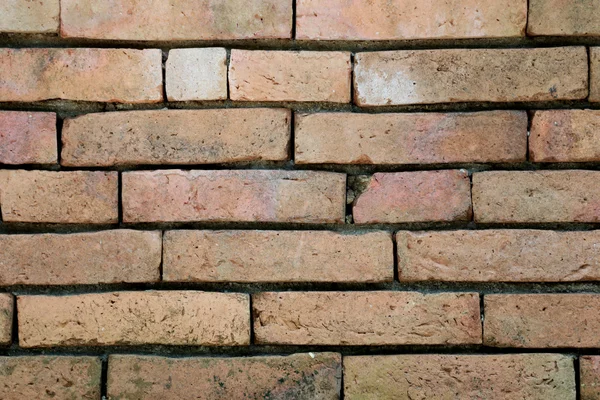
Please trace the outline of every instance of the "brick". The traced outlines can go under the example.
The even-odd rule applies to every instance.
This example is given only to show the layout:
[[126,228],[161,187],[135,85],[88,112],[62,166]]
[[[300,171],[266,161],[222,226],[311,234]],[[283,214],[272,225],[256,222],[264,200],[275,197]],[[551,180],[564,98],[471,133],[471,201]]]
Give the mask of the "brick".
[[109,359],[108,378],[108,394],[110,398],[119,399],[161,399],[176,398],[181,400],[206,399],[312,399],[332,400],[338,399],[340,395],[342,368],[340,355],[336,353],[305,353],[286,356],[267,356],[236,358],[207,357],[203,358],[169,358],[150,356],[111,355]]
[[396,234],[399,276],[400,281],[441,281],[464,282],[556,282],[595,281],[600,280],[600,231],[581,231],[559,232],[543,230],[470,230],[423,232],[413,232],[403,231]]
[[0,246],[3,250],[0,254],[0,285],[65,285],[133,282],[156,282],[160,280],[161,246],[161,232],[156,231],[111,230],[91,233],[0,235]]
[[17,0],[7,0],[0,3],[0,32],[19,33],[53,33],[58,31],[59,26],[60,0],[27,1]]
[[147,164],[201,164],[258,161],[283,161],[289,159],[290,126],[291,114],[288,109],[253,109],[175,110],[132,111],[89,114],[65,120],[62,133],[63,144],[61,162],[65,166],[105,166]]
[[98,49],[74,48],[70,49],[50,48],[30,48],[28,49],[0,49],[0,68],[2,75],[0,82],[0,102],[30,102],[57,99],[79,101],[113,102],[118,103],[154,103],[162,101],[162,55],[159,49],[136,50],[128,49]]
[[197,49],[174,49],[169,51],[166,67],[166,93],[169,101],[219,100],[227,99],[227,53],[225,48],[201,48]]
[[300,345],[392,345],[474,344],[481,343],[481,327],[479,309],[479,297],[477,293],[449,293],[423,294],[415,292],[390,292],[373,291],[369,292],[297,292],[261,293],[253,295],[252,303],[253,311],[255,342],[261,344]]
[[590,91],[589,102],[600,102],[600,47],[591,47],[590,50]]
[[354,356],[344,357],[344,395],[347,400],[362,399],[455,399],[519,400],[524,399],[575,400],[576,392],[575,373],[572,357],[558,354],[453,355],[420,354],[415,355],[365,356]]
[[215,293],[192,291],[146,291],[142,292],[124,292],[100,293],[60,296],[18,296],[17,305],[19,316],[19,345],[24,348],[67,346],[147,345],[151,344],[209,346],[233,346],[248,345],[250,338],[249,311],[249,295],[233,293]]
[[527,0],[451,0],[440,3],[434,0],[398,0],[374,2],[370,0],[361,0],[349,2],[344,0],[330,0],[326,2],[318,0],[297,0],[297,14],[296,37],[300,39],[325,40],[390,40],[484,38],[524,36],[527,19]]
[[443,221],[465,221],[471,219],[471,207],[470,182],[467,171],[461,170],[445,170],[443,171],[428,171],[389,173],[376,173],[369,179],[365,189],[354,201],[353,212],[354,220],[357,224],[374,223],[430,222]]
[[201,170],[192,171],[172,170],[127,172],[123,174],[123,217],[125,222],[226,221],[256,222],[343,223],[345,216],[345,190],[346,178],[344,174],[325,172],[268,170],[221,170],[217,171]]
[[597,10],[600,8],[600,0],[594,0],[564,1],[566,0],[529,0],[529,16],[527,33],[532,36],[569,36],[573,35],[582,36],[600,36],[600,15]]
[[7,293],[0,293],[0,345],[10,345],[12,341],[12,331],[14,311],[14,299],[12,295]]
[[9,111],[0,111],[0,164],[56,164],[58,159],[57,152],[56,116],[54,113]]
[[580,400],[594,400],[600,398],[600,356],[581,356],[579,359],[580,383]]
[[182,40],[211,40],[291,38],[292,22],[292,0],[197,0],[193,2],[186,0],[154,0],[151,7],[125,0],[115,0],[108,2],[100,0],[61,0],[61,36],[66,37],[118,40],[159,40],[163,41]]
[[596,182],[600,179],[600,171],[571,170],[561,171],[492,171],[473,174],[473,201],[475,220],[484,223],[545,223],[554,222],[600,222],[600,187],[589,183]]
[[359,53],[356,57],[354,84],[356,103],[361,106],[375,106],[465,102],[513,102],[585,99],[588,94],[588,70],[587,53],[585,47],[560,47],[554,48],[474,49],[413,50]]
[[370,232],[358,234],[348,234],[324,231],[204,231],[183,230],[165,232],[164,244],[163,280],[182,282],[381,282],[392,281],[394,264],[391,235],[386,232]]
[[352,65],[350,59],[350,53],[346,52],[286,51],[260,51],[232,50],[229,71],[229,88],[231,100],[250,101],[303,101],[345,103],[350,103],[350,86]]
[[527,128],[528,120],[525,112],[515,111],[493,111],[472,113],[426,113],[376,114],[354,113],[332,113],[298,114],[295,120],[295,163],[300,164],[420,164],[484,162],[496,163],[525,161],[527,150]]
[[118,172],[76,171],[64,172],[44,171],[3,170],[0,174],[0,186],[2,218],[4,222],[63,223],[74,223],[105,224],[118,222]]

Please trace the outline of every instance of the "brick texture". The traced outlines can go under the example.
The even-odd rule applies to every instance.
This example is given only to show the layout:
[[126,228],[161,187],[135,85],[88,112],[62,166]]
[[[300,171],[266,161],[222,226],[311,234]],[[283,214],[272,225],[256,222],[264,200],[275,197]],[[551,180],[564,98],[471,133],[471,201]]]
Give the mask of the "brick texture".
[[58,31],[59,26],[60,0],[27,1],[11,0],[7,0],[0,3],[0,32],[23,33],[54,33]]
[[590,91],[589,100],[592,102],[600,102],[600,47],[590,47],[589,51],[590,55]]
[[583,356],[579,358],[580,386],[580,398],[583,400],[592,400],[600,398],[600,356]]
[[4,346],[9,345],[12,341],[12,330],[14,310],[14,299],[12,295],[5,293],[0,293],[0,345]]
[[227,53],[225,48],[203,48],[201,49],[175,49],[169,51],[166,66],[166,88],[168,101],[221,100],[227,98]]
[[529,0],[529,7],[528,34],[535,36],[568,36],[572,35],[583,36],[600,36],[600,14],[597,12],[600,7],[600,1],[596,0],[568,1],[560,0]]
[[7,111],[0,111],[0,164],[54,164],[58,162],[57,149],[56,115],[54,113]]

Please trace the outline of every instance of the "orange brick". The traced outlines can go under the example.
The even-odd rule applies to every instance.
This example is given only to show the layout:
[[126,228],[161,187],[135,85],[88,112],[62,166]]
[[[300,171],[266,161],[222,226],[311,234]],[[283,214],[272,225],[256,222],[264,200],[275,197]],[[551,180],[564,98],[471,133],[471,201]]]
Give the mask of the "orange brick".
[[600,1],[596,0],[582,0],[576,1],[554,0],[529,0],[529,15],[527,33],[532,36],[600,36],[600,14],[597,12],[600,7]]
[[12,295],[5,293],[0,293],[0,345],[7,345],[11,344],[12,340],[12,333],[14,309],[14,299]]
[[54,33],[58,31],[59,26],[60,0],[28,1],[12,1],[4,1],[0,3],[0,32],[21,33]]
[[57,163],[57,148],[56,115],[52,113],[11,111],[0,111],[0,164],[53,164]]
[[583,356],[579,358],[580,384],[580,400],[594,400],[600,398],[600,356]]

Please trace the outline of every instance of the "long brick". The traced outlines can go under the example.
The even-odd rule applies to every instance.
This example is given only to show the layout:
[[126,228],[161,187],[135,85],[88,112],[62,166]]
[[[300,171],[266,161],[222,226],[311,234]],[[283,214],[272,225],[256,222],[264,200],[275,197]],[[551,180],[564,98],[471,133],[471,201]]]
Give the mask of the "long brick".
[[374,106],[466,102],[513,102],[585,99],[588,94],[588,61],[585,47],[559,47],[553,48],[476,49],[413,50],[361,53],[356,56],[354,83],[356,103],[361,106]]
[[161,51],[157,49],[137,50],[128,49],[44,48],[29,48],[27,49],[0,49],[0,68],[2,75],[0,82],[0,102],[30,102],[56,99],[80,101],[112,102],[123,103],[154,103],[162,100],[162,58]]
[[458,398],[468,400],[518,400],[525,399],[576,400],[576,386],[573,359],[568,356],[557,354],[458,355],[443,355],[421,354],[416,355],[366,356],[354,356],[344,357],[344,394],[346,399],[379,399],[383,400],[402,399],[445,399]]
[[11,0],[0,2],[0,32],[21,33],[53,33],[58,31],[59,26],[60,0],[29,1]]
[[396,345],[471,344],[481,343],[481,327],[479,309],[479,296],[475,293],[451,293],[423,294],[415,292],[297,292],[261,293],[254,295],[252,300],[254,324],[255,343],[266,344],[297,345]]
[[552,282],[595,281],[600,280],[600,231],[572,232],[560,232],[541,230],[468,230],[432,232],[415,232],[401,231],[396,234],[399,277],[400,281],[447,281],[470,282]]
[[155,231],[112,230],[91,233],[55,234],[0,235],[0,285],[64,285],[132,282],[155,282],[160,280],[161,248],[161,232]]
[[591,47],[590,50],[590,92],[589,101],[594,102],[600,102],[600,47]]
[[249,295],[232,293],[215,293],[192,291],[122,292],[59,296],[18,296],[17,305],[19,320],[19,343],[21,347],[30,348],[35,347],[129,345],[160,344],[173,345],[237,346],[250,344]]
[[0,111],[0,164],[56,164],[58,159],[57,150],[56,116],[54,113],[34,112],[6,111]]
[[583,0],[575,1],[553,0],[529,0],[529,15],[527,31],[528,35],[535,36],[569,36],[573,35],[582,36],[600,36],[600,14],[597,12],[600,7],[600,1],[596,0]]
[[14,299],[12,295],[7,293],[0,293],[0,345],[7,345],[11,344],[12,340],[13,314],[14,316]]
[[234,358],[169,358],[150,356],[136,356],[118,355],[110,356],[108,371],[108,397],[116,399],[169,399],[191,400],[200,399],[315,399],[330,400],[339,399],[340,394],[342,369],[340,355],[336,353],[305,353],[286,356],[269,356]]
[[600,186],[593,184],[600,179],[600,172],[596,171],[572,170],[562,171],[496,171],[477,173],[473,174],[473,201],[475,220],[479,222],[492,223],[532,223],[555,222],[600,222]]
[[583,356],[579,358],[580,386],[580,400],[594,400],[600,398],[600,356]]
[[181,230],[165,232],[164,244],[163,280],[183,282],[381,282],[393,280],[393,253],[391,235],[386,232],[374,232],[359,234],[347,234],[323,231],[204,231]]
[[471,214],[470,181],[467,172],[462,170],[446,170],[444,171],[429,171],[390,173],[375,173],[369,180],[364,190],[354,202],[353,211],[354,221],[359,224],[370,223],[432,222],[439,221],[461,221],[470,220]]
[[169,51],[166,66],[166,73],[165,82],[168,101],[189,101],[212,100],[222,100],[227,98],[227,51],[223,48],[196,48],[192,49],[174,49]]
[[118,112],[89,114],[65,120],[62,132],[63,145],[61,163],[67,166],[102,166],[148,164],[192,164],[225,163],[252,161],[282,161],[288,159],[288,150],[291,133],[290,124],[291,117],[289,109],[217,109],[211,110],[161,110]]
[[346,178],[344,174],[325,172],[269,170],[229,170],[213,171],[199,170],[195,171],[164,170],[129,172],[123,174],[123,217],[125,222],[215,221],[275,222],[318,223],[341,223],[345,217],[345,188]]
[[462,113],[368,114],[360,113],[321,113],[296,115],[295,124],[295,163],[300,164],[316,164],[321,163],[344,164],[422,164],[476,162],[514,162],[525,161],[527,149],[527,128],[528,120],[525,112],[515,111],[490,111],[492,112]]
[[350,52],[278,51],[260,51],[232,50],[229,71],[229,88],[231,100],[252,101],[304,101],[346,103],[350,103],[351,69]]

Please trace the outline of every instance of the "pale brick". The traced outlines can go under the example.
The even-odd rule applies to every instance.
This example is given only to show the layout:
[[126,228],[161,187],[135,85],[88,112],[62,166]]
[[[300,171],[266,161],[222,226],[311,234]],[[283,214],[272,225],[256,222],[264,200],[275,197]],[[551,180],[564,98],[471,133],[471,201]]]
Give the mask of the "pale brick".
[[21,33],[54,33],[58,31],[59,26],[60,0],[40,0],[36,1],[26,0],[3,0],[0,4],[0,32]]
[[529,16],[527,30],[528,35],[535,36],[600,36],[600,1],[598,0],[579,0],[575,1],[561,0],[529,0]]
[[174,49],[169,51],[166,67],[166,93],[169,101],[223,100],[227,98],[227,51],[223,48],[199,48],[195,49]]
[[589,101],[594,102],[600,102],[600,47],[591,47],[589,51],[590,53],[590,92]]
[[53,164],[57,163],[57,147],[56,117],[55,113],[32,112],[8,111],[0,111],[0,164]]
[[0,293],[0,345],[7,345],[11,344],[12,340],[13,321],[14,311],[14,299],[12,295],[7,293]]

